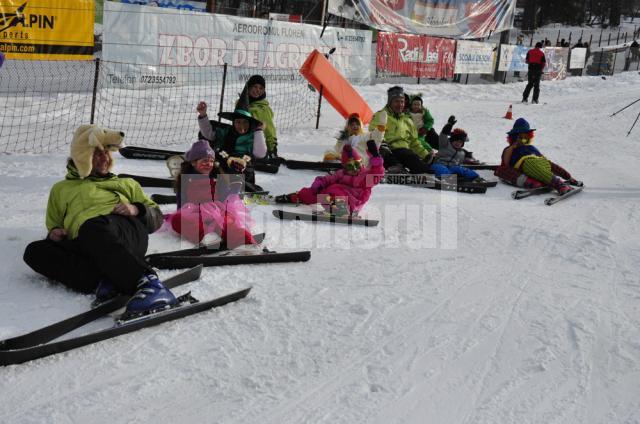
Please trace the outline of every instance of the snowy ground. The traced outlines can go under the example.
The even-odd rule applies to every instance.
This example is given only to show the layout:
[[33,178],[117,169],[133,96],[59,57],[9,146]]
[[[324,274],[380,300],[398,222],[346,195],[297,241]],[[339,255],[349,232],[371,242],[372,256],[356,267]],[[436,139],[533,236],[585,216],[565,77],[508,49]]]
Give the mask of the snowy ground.
[[[611,119],[609,115],[638,98],[639,73],[623,73],[610,78],[580,77],[542,84],[541,106],[518,104],[524,84],[404,86],[410,92],[422,91],[439,129],[451,113],[472,136],[468,148],[484,161],[497,162],[512,121],[501,119],[512,102],[515,117],[525,116],[537,130],[536,146],[587,184],[584,193],[548,208],[541,197],[512,201],[509,187],[501,184],[484,195],[445,193],[426,189],[392,186],[377,186],[365,212],[382,220],[377,228],[353,228],[275,220],[266,206],[253,206],[256,229],[268,232],[265,244],[276,250],[312,249],[312,259],[306,263],[207,268],[199,282],[188,285],[196,297],[209,298],[252,285],[250,297],[230,306],[34,362],[0,369],[0,423],[152,422],[280,423],[640,423],[640,249],[637,236],[640,225],[639,126],[626,136],[640,108],[638,103]],[[12,337],[84,310],[92,299],[66,290],[35,275],[20,259],[27,242],[44,236],[44,214],[49,187],[63,176],[65,156],[0,155],[1,186],[0,263],[4,276],[0,289],[0,338]],[[279,134],[281,156],[317,160],[343,121],[334,113],[325,114],[319,131],[306,129]],[[309,184],[317,173],[282,169],[278,175],[259,175],[259,182],[274,193],[287,192]],[[119,159],[115,171],[167,176],[163,163]],[[389,84],[357,88],[376,111],[383,105]],[[153,234],[150,251],[176,248],[180,242],[170,233]]]

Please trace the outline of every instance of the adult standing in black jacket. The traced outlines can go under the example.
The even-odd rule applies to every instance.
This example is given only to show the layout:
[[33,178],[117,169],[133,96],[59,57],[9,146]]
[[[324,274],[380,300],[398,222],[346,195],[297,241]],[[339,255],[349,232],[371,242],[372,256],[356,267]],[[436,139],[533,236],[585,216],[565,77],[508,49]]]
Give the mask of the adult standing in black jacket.
[[539,99],[540,87],[539,87],[542,76],[543,70],[546,64],[546,58],[542,49],[542,43],[538,42],[533,49],[530,49],[527,53],[526,58],[526,62],[528,65],[528,83],[523,93],[522,103],[528,103],[529,92],[533,89],[532,103],[537,104]]

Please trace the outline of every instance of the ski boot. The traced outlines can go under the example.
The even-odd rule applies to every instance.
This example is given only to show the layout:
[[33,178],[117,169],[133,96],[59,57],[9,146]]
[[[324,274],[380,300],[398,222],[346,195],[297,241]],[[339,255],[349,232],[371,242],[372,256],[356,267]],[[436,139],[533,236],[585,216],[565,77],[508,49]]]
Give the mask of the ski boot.
[[582,181],[577,180],[573,178],[570,178],[566,180],[566,184],[567,183],[572,186],[582,187],[584,185]]
[[137,287],[137,291],[129,300],[126,305],[125,313],[123,315],[123,319],[128,319],[154,312],[160,310],[169,308],[177,304],[177,300],[171,291],[165,287],[155,274],[145,274],[138,282]]
[[298,204],[299,202],[298,194],[296,193],[289,193],[291,194],[286,194],[275,196],[274,201],[276,202],[274,203],[289,204]]
[[569,185],[569,183],[556,176],[554,176],[551,182],[551,184],[552,188],[556,190],[561,196],[574,189]]
[[91,305],[92,307],[96,307],[103,303],[116,297],[120,294],[116,288],[110,280],[106,278],[102,278],[99,282],[95,292],[95,298]]
[[332,215],[337,216],[350,216],[350,213],[347,201],[341,198],[336,198],[329,204],[329,211]]

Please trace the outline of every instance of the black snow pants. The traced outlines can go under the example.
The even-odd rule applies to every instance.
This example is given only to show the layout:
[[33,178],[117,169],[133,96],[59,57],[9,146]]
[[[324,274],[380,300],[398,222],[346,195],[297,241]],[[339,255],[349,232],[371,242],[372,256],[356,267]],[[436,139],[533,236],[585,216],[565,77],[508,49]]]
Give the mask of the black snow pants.
[[391,150],[385,149],[381,151],[384,162],[384,167],[387,169],[395,165],[401,164],[403,166],[408,169],[411,174],[417,174],[432,173],[430,165],[425,162],[413,151],[407,148],[399,148]]
[[146,263],[144,259],[148,244],[148,233],[144,223],[135,217],[126,217],[121,215],[111,214],[89,219],[81,225],[77,239],[56,242],[49,239],[32,242],[26,247],[23,258],[26,263],[35,271],[66,286],[71,289],[83,293],[93,293],[101,279],[108,278],[121,293],[130,294],[135,293],[137,281],[145,274],[154,272]]

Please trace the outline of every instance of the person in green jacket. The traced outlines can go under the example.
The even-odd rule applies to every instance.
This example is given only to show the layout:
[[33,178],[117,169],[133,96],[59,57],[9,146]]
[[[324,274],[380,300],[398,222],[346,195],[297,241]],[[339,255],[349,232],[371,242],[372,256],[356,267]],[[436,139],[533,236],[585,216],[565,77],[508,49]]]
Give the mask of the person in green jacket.
[[434,153],[430,147],[425,148],[420,143],[416,127],[411,117],[404,112],[405,104],[405,96],[403,88],[396,86],[389,88],[387,104],[382,110],[375,113],[369,125],[370,132],[379,125],[383,110],[387,115],[387,123],[383,141],[380,150],[384,160],[384,165],[389,173],[405,173],[407,168],[411,174],[419,174],[432,172],[430,165],[433,161]]
[[223,161],[219,162],[219,170],[224,173],[231,173],[244,174],[247,191],[261,191],[262,187],[255,185],[255,174],[253,164],[257,159],[264,158],[267,152],[264,130],[264,123],[254,118],[248,110],[248,97],[246,93],[241,95],[234,112],[218,112],[220,118],[231,121],[232,125],[210,121],[207,115],[207,102],[200,101],[196,109],[198,113],[198,122],[200,129],[199,137],[208,140],[210,145]]
[[266,83],[264,77],[260,75],[253,75],[248,80],[242,92],[247,92],[249,101],[248,110],[254,118],[263,123],[264,127],[264,131],[267,147],[267,155],[265,160],[268,162],[274,161],[279,162],[277,147],[277,139],[276,128],[273,121],[274,114],[266,98]]
[[433,129],[434,119],[430,112],[423,104],[423,100],[420,94],[416,95],[410,96],[410,102],[408,112],[417,128],[418,133],[418,137],[422,146],[426,149],[437,149],[439,146],[439,134]]
[[96,292],[96,303],[100,303],[119,294],[133,295],[126,307],[126,314],[134,315],[171,306],[177,302],[171,291],[164,287],[153,270],[144,260],[148,243],[149,234],[157,230],[163,222],[162,214],[158,206],[146,196],[137,182],[129,178],[120,178],[110,172],[114,164],[110,149],[118,149],[122,144],[124,133],[101,128],[95,125],[82,125],[75,133],[65,179],[55,184],[50,191],[46,213],[46,226],[48,233],[45,239],[30,243],[25,250],[23,259],[33,270],[74,290],[84,293]]

